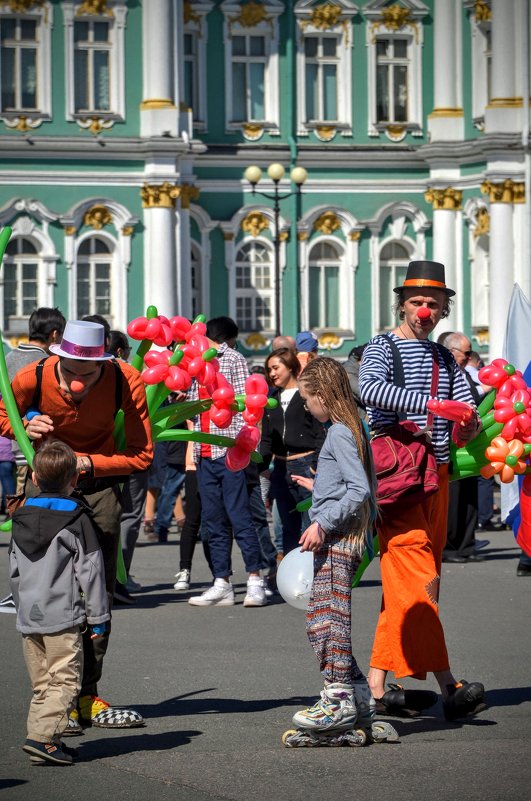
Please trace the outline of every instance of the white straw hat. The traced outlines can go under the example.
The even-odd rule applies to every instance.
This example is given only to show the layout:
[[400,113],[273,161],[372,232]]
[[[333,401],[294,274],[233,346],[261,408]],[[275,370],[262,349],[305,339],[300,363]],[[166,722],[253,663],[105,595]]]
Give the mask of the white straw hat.
[[104,352],[104,341],[105,335],[104,328],[101,324],[92,322],[75,320],[66,323],[62,339],[60,344],[49,345],[50,352],[61,357],[86,361],[100,361],[112,359],[114,355]]

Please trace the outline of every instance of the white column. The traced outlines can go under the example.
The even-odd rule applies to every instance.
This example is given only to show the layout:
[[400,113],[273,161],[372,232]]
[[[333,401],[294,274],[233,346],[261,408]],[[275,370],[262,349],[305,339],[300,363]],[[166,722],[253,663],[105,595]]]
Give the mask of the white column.
[[437,335],[446,331],[463,330],[463,318],[462,295],[463,286],[461,262],[461,249],[459,241],[461,216],[459,212],[461,206],[462,192],[451,187],[447,187],[443,189],[429,189],[424,196],[433,205],[433,260],[442,263],[445,267],[445,277],[446,285],[455,291],[450,317],[440,321],[437,330]]
[[461,4],[459,0],[435,0],[434,19],[434,108],[428,119],[428,127],[432,141],[457,141],[464,139],[464,116],[462,106],[462,39]]
[[450,210],[434,210],[433,217],[433,260],[442,263],[445,267],[445,275],[446,285],[455,291],[450,318],[442,319],[437,328],[437,336],[444,331],[457,330],[462,330],[462,326],[459,322],[462,299],[459,296],[456,279],[456,239],[455,212]]
[[191,296],[192,292],[191,281],[191,253],[190,230],[190,216],[188,207],[178,210],[177,278],[179,313],[186,317],[191,317],[192,311],[192,301]]
[[175,230],[175,197],[178,193],[178,188],[167,182],[161,185],[145,185],[143,189],[145,235],[144,236],[144,306],[155,305],[159,313],[168,316],[174,316],[177,312]]
[[174,51],[174,35],[176,24],[174,17],[174,4],[172,0],[150,0],[149,4],[144,4],[142,19],[143,31],[143,100],[141,104],[141,136],[148,136],[169,134],[175,137],[178,133],[178,111],[176,107],[175,88],[175,76],[173,55]]
[[489,285],[489,354],[491,359],[502,357],[507,317],[514,281],[513,263],[514,257],[513,218],[513,208],[512,203],[492,202],[490,208],[490,244]]
[[492,0],[492,34],[491,97],[485,112],[485,132],[520,132],[522,123],[521,26],[524,22],[523,8],[519,0]]

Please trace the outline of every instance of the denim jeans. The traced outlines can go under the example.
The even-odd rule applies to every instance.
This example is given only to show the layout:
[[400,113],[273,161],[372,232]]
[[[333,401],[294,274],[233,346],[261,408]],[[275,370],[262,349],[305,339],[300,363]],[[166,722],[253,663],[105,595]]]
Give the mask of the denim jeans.
[[167,463],[165,470],[164,477],[158,501],[157,508],[156,530],[159,535],[159,539],[167,538],[167,533],[172,521],[175,502],[179,492],[185,481],[185,476],[184,465]]
[[286,461],[275,459],[274,466],[271,476],[271,489],[273,497],[276,501],[283,528],[283,555],[297,547],[301,534],[310,524],[308,512],[300,513],[295,510],[296,505],[301,501],[311,496],[310,492],[296,484],[291,479],[292,474],[313,478],[314,474],[311,469],[315,459],[315,454],[292,460]]
[[275,572],[277,564],[277,551],[272,541],[266,511],[262,497],[260,485],[258,484],[248,488],[249,500],[249,505],[252,517],[257,533],[259,544],[263,559],[262,564],[262,568]]
[[11,461],[0,461],[0,482],[2,489],[2,493],[3,505],[5,505],[6,496],[15,494],[15,464]]
[[233,534],[241,550],[247,573],[258,572],[262,564],[262,559],[256,529],[251,515],[244,471],[232,472],[226,467],[224,457],[215,460],[201,458],[197,466],[197,476],[202,508],[203,523],[206,529],[213,570],[214,578],[222,578],[232,575],[231,554]]

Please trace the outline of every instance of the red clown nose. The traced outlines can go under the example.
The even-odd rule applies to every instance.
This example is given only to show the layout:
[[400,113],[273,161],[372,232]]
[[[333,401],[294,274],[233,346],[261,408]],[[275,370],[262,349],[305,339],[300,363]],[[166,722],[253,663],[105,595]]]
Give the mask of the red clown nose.
[[85,385],[82,381],[78,380],[73,380],[70,385],[70,388],[72,392],[76,393],[80,393],[84,391],[85,389]]
[[426,307],[422,307],[417,311],[417,316],[420,321],[422,321],[426,320],[431,317],[431,313],[429,309]]

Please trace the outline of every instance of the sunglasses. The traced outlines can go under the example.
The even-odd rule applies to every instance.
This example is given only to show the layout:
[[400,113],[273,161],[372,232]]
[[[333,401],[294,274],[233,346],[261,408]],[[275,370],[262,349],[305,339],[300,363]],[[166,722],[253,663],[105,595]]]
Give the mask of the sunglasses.
[[460,352],[464,354],[466,357],[470,358],[471,354],[472,356],[472,352],[471,350],[463,351],[462,349],[458,348],[451,348],[451,350],[455,350]]

